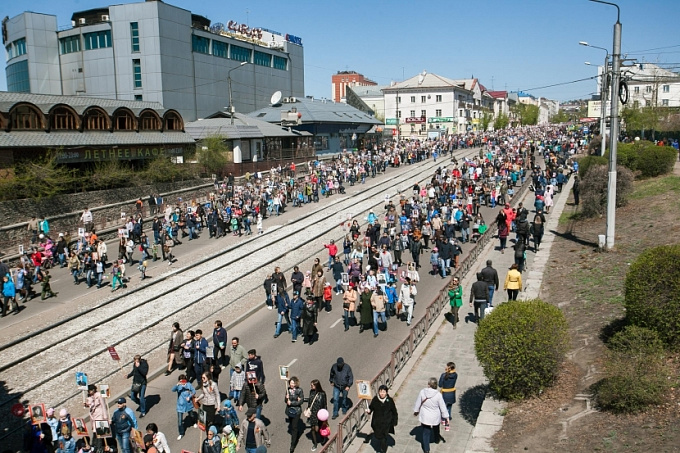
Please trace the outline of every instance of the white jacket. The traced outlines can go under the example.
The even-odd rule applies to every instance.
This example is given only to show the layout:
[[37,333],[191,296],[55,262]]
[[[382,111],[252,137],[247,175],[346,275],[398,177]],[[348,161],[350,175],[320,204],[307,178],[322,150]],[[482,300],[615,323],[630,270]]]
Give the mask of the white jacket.
[[417,290],[416,286],[404,283],[401,288],[399,298],[399,302],[406,306],[413,305],[414,301],[413,296],[417,295]]
[[448,419],[448,412],[444,401],[442,395],[438,390],[427,387],[420,391],[414,406],[414,413],[418,413],[418,417],[421,424],[431,426],[435,426],[440,424],[441,420]]

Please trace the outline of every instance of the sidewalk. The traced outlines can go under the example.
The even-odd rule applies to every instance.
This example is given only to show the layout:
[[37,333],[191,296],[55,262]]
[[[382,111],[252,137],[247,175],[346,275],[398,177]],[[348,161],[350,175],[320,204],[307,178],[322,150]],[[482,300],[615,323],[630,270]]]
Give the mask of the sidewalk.
[[[457,386],[457,401],[452,410],[451,428],[449,432],[441,431],[444,442],[430,444],[432,453],[458,453],[493,452],[489,442],[502,425],[503,417],[499,414],[505,404],[486,397],[486,378],[476,358],[474,348],[474,335],[477,325],[467,319],[472,319],[473,312],[468,303],[471,285],[476,279],[476,273],[486,266],[486,260],[490,259],[499,275],[500,289],[494,293],[494,305],[507,301],[507,294],[502,288],[507,271],[514,262],[514,251],[510,247],[503,255],[496,249],[499,240],[493,240],[486,248],[475,267],[463,281],[464,303],[460,311],[461,322],[455,331],[445,317],[440,315],[441,325],[432,338],[424,340],[430,342],[402,382],[397,381],[389,393],[394,396],[399,413],[399,423],[392,437],[394,444],[390,441],[389,452],[401,453],[422,451],[420,444],[421,435],[419,422],[413,414],[413,407],[420,390],[426,387],[429,377],[439,378],[448,361],[455,362],[458,375]],[[543,269],[549,258],[555,230],[573,183],[573,178],[564,187],[562,193],[555,196],[553,210],[547,216],[547,223],[540,251],[534,254],[532,247],[527,253],[527,263],[523,276],[524,291],[520,293],[519,299],[528,299],[538,297],[543,275]],[[376,445],[362,444],[348,450],[364,453],[378,451],[378,443],[372,442]],[[534,197],[533,192],[527,191],[523,203],[528,208],[533,208]],[[370,423],[366,423],[355,445],[371,433]],[[514,244],[514,233],[510,234],[508,248]],[[529,221],[533,219],[534,211],[530,209]]]

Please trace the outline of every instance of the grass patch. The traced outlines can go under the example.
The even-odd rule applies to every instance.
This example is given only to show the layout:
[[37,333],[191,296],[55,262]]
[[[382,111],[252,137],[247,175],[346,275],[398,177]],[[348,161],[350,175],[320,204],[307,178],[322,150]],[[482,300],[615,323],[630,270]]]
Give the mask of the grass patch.
[[562,212],[558,220],[558,224],[561,225],[565,225],[572,221],[577,221],[581,219],[582,217],[580,213],[581,212]]
[[639,199],[664,194],[671,192],[680,192],[680,176],[671,175],[663,177],[637,182],[634,190],[630,197],[632,199]]

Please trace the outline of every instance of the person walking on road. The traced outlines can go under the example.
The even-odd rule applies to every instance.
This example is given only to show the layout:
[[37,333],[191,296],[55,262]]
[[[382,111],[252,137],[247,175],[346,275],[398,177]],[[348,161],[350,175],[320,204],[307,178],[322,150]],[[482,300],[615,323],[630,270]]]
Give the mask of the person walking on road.
[[573,195],[574,201],[574,205],[577,206],[579,205],[580,197],[580,181],[578,175],[574,175],[574,182],[572,188]]
[[373,310],[371,304],[372,293],[368,284],[363,289],[363,290],[359,297],[360,326],[359,333],[362,333],[366,328],[366,326],[370,326],[373,320]]
[[315,302],[315,298],[309,297],[302,311],[302,318],[303,324],[302,326],[303,342],[310,345],[314,343],[317,332],[318,309]]
[[289,429],[291,436],[290,452],[292,453],[297,445],[300,431],[298,427],[302,412],[302,406],[304,399],[304,392],[299,385],[299,380],[296,376],[289,379],[287,390],[284,401],[286,404],[286,414],[289,421]]
[[126,399],[122,397],[117,400],[117,409],[112,415],[111,421],[112,425],[112,433],[115,433],[117,444],[121,453],[131,453],[130,434],[132,429],[138,429],[137,420],[132,410],[126,407]]
[[181,347],[184,335],[178,322],[173,322],[171,337],[168,348],[168,358],[167,362],[168,366],[165,374],[166,376],[170,375],[175,368],[183,365],[184,361],[182,355]]
[[343,415],[347,413],[348,407],[347,395],[349,390],[353,385],[354,381],[351,367],[345,363],[343,358],[339,357],[334,365],[332,365],[330,372],[330,382],[333,387],[333,410],[332,419],[337,419],[339,415],[339,408],[342,408]]
[[243,405],[248,404],[248,413],[252,410],[256,412],[256,416],[259,420],[261,418],[262,406],[267,397],[266,390],[263,383],[258,380],[254,372],[246,372],[247,381],[242,390],[238,401],[239,407],[238,406],[239,411],[243,411]]
[[416,399],[414,407],[414,416],[417,416],[421,424],[422,434],[421,446],[424,453],[430,453],[430,439],[437,443],[441,437],[440,432],[440,422],[448,418],[448,412],[443,398],[441,393],[437,391],[438,383],[436,378],[432,377],[428,380],[428,385],[420,391]]
[[463,301],[463,291],[462,287],[459,283],[459,279],[456,277],[454,277],[449,285],[448,291],[449,301],[451,309],[451,313],[452,319],[453,329],[457,329],[457,324],[459,321],[459,310],[462,305]]
[[486,266],[481,272],[484,278],[484,281],[487,283],[489,291],[489,297],[488,302],[489,306],[493,306],[493,296],[495,291],[499,289],[499,279],[497,271],[492,267],[492,260],[486,260]]
[[134,359],[132,371],[126,375],[126,378],[133,378],[129,398],[134,402],[139,405],[140,418],[143,418],[146,414],[145,392],[147,384],[147,376],[149,369],[148,362],[139,355],[134,355]]
[[327,396],[321,385],[319,380],[315,379],[311,381],[311,388],[308,399],[308,406],[306,416],[308,412],[308,420],[311,430],[312,439],[313,445],[311,451],[315,451],[317,447],[320,427],[320,421],[318,417],[318,414],[321,409],[327,409]]
[[240,364],[240,370],[245,370],[245,366],[248,360],[248,357],[245,349],[240,343],[239,337],[232,337],[231,344],[231,348],[229,352],[230,355],[229,360],[230,370],[230,374],[233,374],[235,367]]
[[456,384],[458,376],[455,370],[455,362],[448,362],[445,369],[445,372],[441,374],[438,382],[448,413],[448,418],[444,422],[445,431],[450,431],[451,411],[452,406],[456,401]]
[[[366,414],[372,414],[371,427],[373,433],[373,437],[379,441],[380,453],[387,453],[387,440],[388,434],[395,434],[394,428],[398,423],[398,413],[394,401],[388,393],[388,389],[386,385],[381,385],[378,390],[378,395],[374,396],[366,410]],[[366,442],[370,442],[370,437],[367,437]]]
[[355,319],[355,314],[356,304],[358,297],[357,291],[355,289],[355,285],[353,282],[348,285],[348,289],[343,295],[343,308],[344,328],[345,332],[349,330],[349,326],[350,318]]
[[293,293],[293,298],[290,302],[290,309],[291,329],[292,337],[291,342],[296,342],[298,334],[302,331],[301,325],[302,317],[305,307],[304,301],[300,298],[300,292],[296,290]]
[[181,374],[176,385],[172,387],[171,391],[177,393],[177,398],[176,407],[178,427],[178,435],[177,440],[180,440],[185,434],[185,428],[183,419],[184,415],[192,411],[194,408],[192,399],[196,392],[192,384],[188,380],[186,374]]
[[401,303],[404,310],[407,316],[406,320],[408,325],[410,327],[412,319],[415,300],[413,296],[417,295],[417,289],[411,281],[410,277],[406,277],[405,281],[402,285],[399,296],[399,303]]
[[517,300],[518,293],[522,288],[522,279],[521,274],[516,263],[512,265],[506,276],[504,285],[504,289],[507,290],[508,300]]
[[477,281],[472,285],[470,293],[470,306],[475,308],[474,309],[475,322],[479,322],[479,320],[484,319],[485,313],[489,298],[489,287],[485,281],[482,272],[477,273]]
[[210,372],[206,371],[201,375],[202,393],[196,400],[202,403],[202,408],[206,414],[206,428],[214,425],[216,411],[221,408],[221,397],[218,385],[214,380]]
[[265,425],[262,421],[256,418],[256,411],[250,407],[246,413],[246,417],[241,423],[239,431],[238,443],[239,447],[244,446],[246,453],[256,453],[256,452],[260,446],[270,446],[271,442],[269,434]]
[[[223,369],[226,365],[226,357],[227,333],[226,329],[222,325],[222,321],[218,320],[214,322],[213,338],[212,336],[213,350],[213,355],[214,363],[218,366],[222,366]],[[219,356],[221,355],[222,361],[220,362]]]
[[538,252],[544,233],[544,227],[546,220],[542,210],[538,209],[531,225],[530,230],[533,236],[534,244],[534,252]]

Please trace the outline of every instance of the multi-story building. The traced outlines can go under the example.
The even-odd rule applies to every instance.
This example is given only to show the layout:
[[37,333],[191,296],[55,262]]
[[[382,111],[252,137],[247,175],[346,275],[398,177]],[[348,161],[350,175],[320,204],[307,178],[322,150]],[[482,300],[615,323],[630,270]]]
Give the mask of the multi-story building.
[[6,76],[9,91],[42,94],[75,95],[133,101],[140,100],[160,103],[165,108],[177,109],[187,122],[208,116],[228,106],[232,92],[235,111],[249,112],[269,105],[273,93],[280,90],[284,96],[304,97],[304,53],[301,39],[293,35],[248,26],[234,22],[212,24],[208,19],[159,0],[148,0],[144,2],[115,5],[73,13],[72,27],[64,30],[58,29],[56,16],[27,12],[2,22],[3,40],[7,53]]
[[332,100],[335,102],[345,102],[346,94],[346,87],[348,86],[352,87],[361,86],[376,86],[377,83],[354,71],[338,71],[337,74],[332,75]]
[[478,130],[483,113],[493,114],[495,100],[475,78],[456,80],[425,72],[383,89],[385,100],[385,125],[394,129],[394,135],[410,137],[432,136]]
[[646,107],[676,107],[680,106],[680,74],[673,72],[650,63],[642,63],[626,68],[627,78],[627,83],[629,91],[630,99],[629,105],[635,108]]

